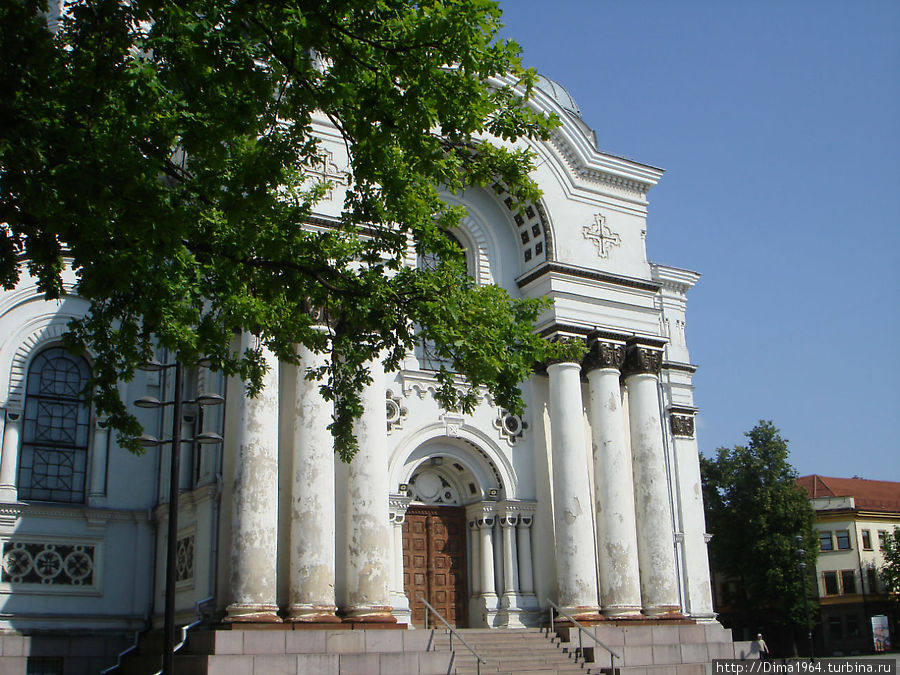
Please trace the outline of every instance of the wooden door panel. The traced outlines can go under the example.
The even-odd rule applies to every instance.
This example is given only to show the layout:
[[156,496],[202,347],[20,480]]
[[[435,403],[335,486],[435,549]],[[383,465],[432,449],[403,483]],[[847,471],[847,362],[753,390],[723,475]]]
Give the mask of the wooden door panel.
[[452,624],[458,627],[464,626],[467,619],[466,530],[464,509],[460,507],[436,507],[410,506],[407,512],[403,527],[404,589],[409,599],[413,625],[424,626],[425,608],[419,598],[423,596]]

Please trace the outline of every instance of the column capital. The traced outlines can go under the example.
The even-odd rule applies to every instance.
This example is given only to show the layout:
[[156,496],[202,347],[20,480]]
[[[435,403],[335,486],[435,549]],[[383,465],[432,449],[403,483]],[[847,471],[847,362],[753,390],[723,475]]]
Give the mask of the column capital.
[[588,372],[598,369],[612,369],[621,370],[625,361],[626,349],[625,343],[597,339],[590,343],[589,351],[584,360],[584,370]]
[[497,514],[497,502],[493,501],[484,501],[471,504],[466,507],[466,517],[468,521],[483,521],[489,518],[492,524]]
[[679,437],[693,438],[695,433],[694,426],[694,415],[670,414],[670,424],[671,430],[674,436]]
[[13,422],[20,421],[23,413],[23,409],[15,407],[7,407],[4,411],[4,415],[6,420]]
[[411,500],[409,496],[397,494],[391,494],[389,497],[389,516],[390,522],[397,524],[401,524],[405,521],[405,516]]
[[655,376],[659,375],[662,363],[663,351],[658,348],[640,344],[632,344],[627,348],[624,369],[624,373],[626,376],[638,374],[650,374]]

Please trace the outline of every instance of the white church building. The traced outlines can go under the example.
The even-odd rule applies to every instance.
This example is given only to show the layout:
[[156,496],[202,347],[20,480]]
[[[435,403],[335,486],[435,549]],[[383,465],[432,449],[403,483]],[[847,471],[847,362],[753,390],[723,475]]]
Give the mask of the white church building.
[[[222,623],[397,623],[419,628],[424,619],[423,597],[455,626],[510,628],[540,625],[549,617],[549,600],[580,619],[679,619],[714,622],[701,495],[692,380],[695,371],[686,344],[686,295],[700,275],[647,260],[647,193],[663,175],[660,169],[602,152],[568,92],[542,77],[531,105],[558,115],[562,123],[548,142],[532,142],[542,198],[517,211],[500,185],[445,197],[466,207],[467,215],[452,234],[465,249],[470,274],[480,284],[498,284],[515,297],[550,297],[553,305],[539,317],[537,329],[545,337],[585,341],[584,361],[544,364],[521,387],[527,411],[514,416],[483,394],[473,415],[443,410],[435,400],[435,365],[426,351],[410,353],[398,372],[385,372],[376,358],[356,429],[360,450],[349,465],[334,457],[328,404],[303,374],[326,357],[305,352],[303,367],[271,362],[261,395],[248,399],[242,384],[201,368],[187,369],[186,396],[215,391],[227,399],[222,407],[185,407],[182,423],[184,439],[214,431],[225,437],[222,445],[186,444],[182,446],[176,569],[178,621],[193,621],[200,603]],[[124,450],[79,393],[91,370],[91,355],[73,356],[60,347],[67,322],[89,308],[73,289],[62,301],[45,301],[26,274],[15,289],[0,293],[0,396],[2,439],[0,458],[0,630],[27,634],[51,631],[128,633],[163,621],[169,450],[155,448],[138,457]],[[309,227],[327,227],[338,215],[346,185],[347,154],[340,136],[321,119],[322,173],[334,185]],[[173,397],[173,378],[164,371],[145,373],[120,386],[123,400]],[[161,437],[172,424],[165,411],[134,408],[148,432]]]

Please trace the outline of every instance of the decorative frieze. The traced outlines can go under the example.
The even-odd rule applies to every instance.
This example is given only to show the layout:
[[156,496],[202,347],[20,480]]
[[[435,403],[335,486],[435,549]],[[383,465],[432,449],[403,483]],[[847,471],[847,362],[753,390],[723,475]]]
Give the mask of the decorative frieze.
[[3,541],[2,571],[0,571],[0,581],[15,585],[31,586],[74,587],[93,587],[95,583],[95,567],[96,545],[84,543],[64,543],[21,541]]

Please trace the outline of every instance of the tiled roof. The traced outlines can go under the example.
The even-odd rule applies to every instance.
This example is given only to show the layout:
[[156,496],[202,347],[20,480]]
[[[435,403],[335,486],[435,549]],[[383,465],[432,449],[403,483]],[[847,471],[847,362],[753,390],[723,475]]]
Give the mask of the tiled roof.
[[857,478],[843,478],[827,477],[814,474],[798,478],[797,483],[809,493],[811,498],[828,497],[854,497],[856,509],[884,512],[895,512],[900,513],[900,482],[881,481]]

